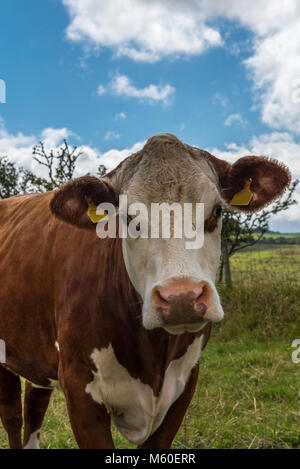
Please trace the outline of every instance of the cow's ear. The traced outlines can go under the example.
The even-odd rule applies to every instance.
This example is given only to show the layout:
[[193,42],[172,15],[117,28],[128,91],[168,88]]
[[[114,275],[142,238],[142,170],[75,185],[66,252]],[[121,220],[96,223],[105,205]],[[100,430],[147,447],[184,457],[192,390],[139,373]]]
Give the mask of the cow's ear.
[[262,208],[280,196],[288,186],[291,180],[291,176],[289,170],[282,164],[275,160],[264,157],[250,156],[243,157],[238,160],[232,165],[211,155],[211,160],[218,174],[223,197],[233,210],[237,210],[247,212],[253,212]]
[[50,203],[50,208],[53,214],[58,218],[64,221],[82,228],[89,229],[95,229],[96,220],[95,215],[96,207],[101,203],[110,203],[115,205],[116,201],[116,196],[112,187],[102,180],[92,176],[86,176],[70,181],[55,191]]

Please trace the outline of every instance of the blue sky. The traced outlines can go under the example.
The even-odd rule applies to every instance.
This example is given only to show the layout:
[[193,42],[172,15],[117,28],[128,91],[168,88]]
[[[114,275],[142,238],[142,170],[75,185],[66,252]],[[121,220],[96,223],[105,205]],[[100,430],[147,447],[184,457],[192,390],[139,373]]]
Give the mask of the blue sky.
[[[227,0],[225,9],[222,1],[191,0],[183,3],[178,1],[114,0],[110,2],[95,0],[11,0],[1,5],[0,58],[0,78],[6,82],[6,102],[0,104],[0,155],[6,154],[19,164],[35,169],[30,147],[42,138],[49,147],[57,147],[65,136],[71,143],[81,146],[85,154],[80,169],[81,173],[92,171],[101,161],[110,168],[133,150],[137,149],[152,135],[165,132],[173,133],[187,143],[199,146],[231,161],[248,154],[264,154],[280,159],[290,166],[294,177],[300,177],[300,98],[300,55],[296,43],[300,44],[300,11],[295,0],[288,0],[285,11],[278,0],[254,2]],[[294,207],[270,225],[283,231],[300,231],[300,208]]]

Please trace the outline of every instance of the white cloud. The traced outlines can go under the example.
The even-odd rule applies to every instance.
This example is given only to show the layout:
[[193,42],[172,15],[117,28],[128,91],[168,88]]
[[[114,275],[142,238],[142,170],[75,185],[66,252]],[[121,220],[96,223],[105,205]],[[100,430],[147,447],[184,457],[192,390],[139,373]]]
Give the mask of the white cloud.
[[62,0],[68,11],[70,18],[70,23],[66,32],[68,38],[72,41],[81,41],[102,47],[112,48],[117,56],[127,56],[137,61],[155,62],[166,56],[172,55],[179,56],[191,56],[202,53],[209,47],[218,46],[222,44],[220,33],[212,27],[205,24],[205,18],[197,0],[189,0],[189,3],[176,0],[150,0],[118,0],[110,1],[88,0]]
[[18,165],[23,166],[28,169],[36,170],[38,168],[36,163],[32,156],[32,148],[42,140],[44,143],[46,149],[53,148],[57,148],[63,141],[71,136],[77,138],[75,134],[66,128],[55,129],[51,128],[46,128],[41,132],[39,136],[27,136],[20,132],[12,135],[6,128],[3,119],[0,119],[0,156],[6,156]]
[[[6,156],[10,158],[13,162],[17,163],[26,167],[30,167],[30,163],[32,151],[32,147],[38,143],[38,139],[34,136],[26,136],[19,132],[16,134],[10,134],[6,129],[2,120],[1,119],[0,134],[0,156]],[[19,160],[22,163],[18,163]]]
[[126,75],[115,75],[109,83],[106,88],[109,89],[110,93],[117,96],[121,96],[138,99],[139,101],[148,103],[149,104],[155,103],[160,103],[165,106],[171,104],[175,94],[175,88],[168,84],[164,85],[157,85],[151,84],[143,88],[137,88],[132,82]]
[[237,113],[235,113],[229,115],[224,122],[224,125],[227,126],[232,126],[232,124],[237,123],[238,123],[243,126],[247,123],[246,122],[242,117],[241,114]]
[[41,132],[40,137],[40,139],[44,142],[46,147],[55,147],[60,144],[63,140],[68,138],[72,136],[73,137],[78,138],[78,136],[71,131],[66,128],[55,129],[51,128],[46,128]]
[[106,90],[104,86],[103,85],[99,85],[97,89],[97,91],[98,95],[102,95],[106,93]]
[[104,135],[105,140],[110,140],[119,139],[120,137],[120,135],[114,131],[112,130],[110,130],[106,132],[105,137]]
[[117,166],[120,162],[128,156],[132,154],[137,152],[142,149],[146,142],[147,141],[141,141],[143,142],[138,142],[133,145],[132,147],[123,149],[122,150],[112,149],[104,153],[100,156],[99,164],[104,164],[108,169],[112,169]]
[[78,138],[74,133],[66,128],[55,129],[53,128],[44,128],[38,136],[33,135],[27,136],[20,132],[13,134],[6,129],[3,119],[0,119],[0,156],[6,156],[19,167],[23,167],[32,171],[41,176],[46,176],[45,168],[37,163],[33,158],[32,151],[33,147],[39,144],[40,141],[43,141],[46,150],[53,149],[58,150],[64,139],[72,137]]
[[[240,24],[252,33],[252,43],[249,47],[249,57],[244,62],[249,80],[253,82],[254,95],[261,111],[262,121],[273,129],[286,130],[300,133],[300,2],[296,0],[258,0],[254,1],[244,0],[192,0],[186,2],[179,0],[116,0],[109,2],[94,0],[62,0],[70,15],[70,23],[67,29],[67,37],[73,41],[81,41],[92,46],[112,48],[116,56],[125,55],[135,60],[153,62],[165,57],[192,56],[201,54],[210,47],[223,45],[224,41],[218,29],[219,25],[216,20],[224,18]],[[236,50],[236,43],[225,44],[231,50]]]
[[213,102],[217,102],[220,103],[223,108],[226,108],[228,106],[229,102],[228,98],[227,97],[220,94],[221,93],[216,93],[213,98]]
[[77,148],[83,153],[78,160],[77,170],[75,174],[76,177],[82,176],[88,173],[96,174],[98,166],[102,164],[108,169],[106,170],[111,170],[117,166],[120,162],[128,156],[142,149],[146,142],[145,141],[141,142],[138,142],[130,147],[119,150],[113,148],[103,153],[102,153],[96,148],[86,145],[82,145]]
[[254,83],[255,90],[259,93],[258,99],[260,103],[262,112],[262,121],[271,127],[278,129],[287,129],[295,132],[300,133],[300,105],[299,101],[300,81],[300,19],[296,23],[275,33],[261,39],[257,39],[255,43],[255,54],[247,60],[245,62]]
[[[211,153],[232,163],[242,156],[252,155],[261,156],[267,156],[277,159],[285,164],[290,170],[294,179],[300,179],[300,142],[296,142],[292,135],[287,132],[273,132],[269,134],[263,134],[259,136],[255,136],[245,145],[238,145],[234,143],[225,144],[225,150],[221,150],[217,148],[208,149]],[[281,224],[284,230],[284,221],[293,222],[298,222],[298,230],[300,226],[300,187],[298,186],[295,198],[298,204],[291,207],[285,212],[279,213],[272,221]]]
[[[286,164],[292,172],[293,178],[300,178],[300,142],[295,141],[292,135],[287,132],[275,132],[254,137],[245,145],[239,145],[231,143],[225,145],[225,150],[214,148],[208,149],[211,153],[232,163],[242,156],[253,155],[261,155],[276,158]],[[0,116],[0,156],[6,156],[18,165],[31,170],[41,176],[45,175],[44,168],[35,161],[32,156],[32,147],[44,139],[46,149],[58,150],[64,139],[75,135],[71,131],[65,128],[56,129],[50,128],[45,129],[37,136],[33,135],[27,136],[19,132],[15,134],[10,133],[5,127],[4,122]],[[142,149],[146,142],[136,142],[132,147],[121,149],[110,149],[102,154],[97,148],[86,145],[81,145],[77,148],[83,153],[78,160],[75,176],[79,177],[88,173],[95,174],[100,163],[110,170],[114,168],[124,159],[131,154],[135,153]],[[285,232],[285,222],[297,223],[298,231],[300,226],[300,189],[299,187],[296,196],[298,203],[287,211],[277,216],[275,222]]]
[[[0,116],[0,156],[6,156],[18,166],[32,171],[39,176],[47,176],[44,167],[40,165],[33,159],[32,150],[34,146],[38,144],[41,139],[44,143],[46,150],[52,149],[57,152],[64,140],[75,135],[73,132],[65,128],[56,129],[50,128],[43,129],[38,136],[33,135],[27,136],[19,132],[15,134],[10,133],[6,128],[3,120]],[[81,145],[77,147],[82,153],[77,162],[77,169],[75,175],[77,177],[82,176],[88,173],[96,174],[99,164],[104,164],[108,170],[113,169],[120,162],[129,155],[138,151],[144,146],[145,142],[137,142],[132,147],[121,149],[112,149],[106,152],[102,153],[96,148],[86,145]]]
[[300,134],[300,15],[300,2],[296,0],[262,0],[249,2],[248,0],[216,0],[212,1],[202,0],[203,15],[207,18],[225,17],[233,21],[237,21],[253,33],[252,50],[248,59],[244,61],[249,79],[253,82],[256,100],[261,110],[262,121],[272,128],[281,130],[286,129]]
[[4,80],[2,79],[0,79],[0,103],[6,103],[6,84]]
[[124,112],[119,112],[121,113],[117,113],[115,116],[115,120],[126,119],[127,117],[127,116]]

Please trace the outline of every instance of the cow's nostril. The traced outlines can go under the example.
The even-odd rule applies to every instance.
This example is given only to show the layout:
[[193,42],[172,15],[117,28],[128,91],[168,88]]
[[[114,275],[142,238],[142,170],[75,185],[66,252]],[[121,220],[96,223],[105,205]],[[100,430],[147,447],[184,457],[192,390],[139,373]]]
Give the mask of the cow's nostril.
[[197,296],[194,301],[194,306],[197,311],[200,311],[202,308],[201,304],[202,305],[203,305],[207,308],[210,303],[210,295],[211,295],[209,286],[205,285],[201,287],[201,291],[197,292]]
[[155,289],[153,295],[153,299],[155,303],[159,306],[167,307],[169,304],[168,299],[162,295],[159,289]]
[[194,291],[195,297],[196,295],[195,302],[196,303],[198,303],[202,298],[204,292],[204,288],[202,287],[200,287],[195,290]]
[[161,300],[167,303],[168,303],[168,299],[162,295],[160,291],[158,289],[158,295]]

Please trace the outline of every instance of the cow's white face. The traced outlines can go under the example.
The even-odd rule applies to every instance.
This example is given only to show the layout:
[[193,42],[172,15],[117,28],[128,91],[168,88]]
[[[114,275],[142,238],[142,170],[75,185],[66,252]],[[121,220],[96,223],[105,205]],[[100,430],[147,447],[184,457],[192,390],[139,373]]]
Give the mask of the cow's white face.
[[[174,334],[180,334],[184,332],[195,332],[201,329],[208,321],[220,321],[223,317],[223,312],[214,283],[220,256],[221,224],[220,214],[214,215],[220,210],[221,200],[212,172],[207,164],[202,160],[201,164],[191,165],[195,177],[192,185],[187,185],[183,179],[174,183],[172,190],[163,190],[159,193],[143,189],[138,177],[134,178],[127,191],[128,203],[142,202],[147,206],[149,216],[148,223],[150,227],[151,202],[179,203],[182,207],[184,202],[204,204],[204,219],[206,220],[215,215],[214,229],[210,232],[204,232],[204,245],[199,249],[187,249],[186,242],[190,241],[184,236],[180,238],[156,239],[139,237],[135,239],[128,237],[122,240],[123,255],[127,271],[132,284],[143,300],[142,318],[144,327],[150,329],[161,327]],[[180,191],[176,190],[176,184],[181,187]],[[199,227],[204,231],[204,225]]]
[[108,202],[116,206],[119,195],[127,195],[129,207],[134,203],[141,203],[148,208],[147,221],[151,212],[151,203],[204,204],[204,245],[198,249],[188,249],[186,245],[187,239],[172,237],[168,239],[148,237],[127,238],[123,239],[123,255],[128,275],[134,287],[143,300],[143,324],[146,329],[161,327],[174,334],[179,334],[188,331],[195,332],[199,330],[209,321],[220,321],[224,315],[214,284],[220,253],[221,218],[218,208],[223,201],[228,204],[234,195],[250,185],[253,197],[244,206],[234,207],[240,211],[251,212],[258,210],[282,194],[290,181],[289,171],[282,165],[262,157],[248,156],[241,158],[232,165],[206,152],[184,144],[172,135],[166,134],[152,137],[141,151],[127,159],[118,167],[101,180],[88,176],[72,181],[61,187],[54,195],[50,205],[52,212],[59,218],[76,226],[87,229],[96,229],[88,215],[88,204],[97,205]]

